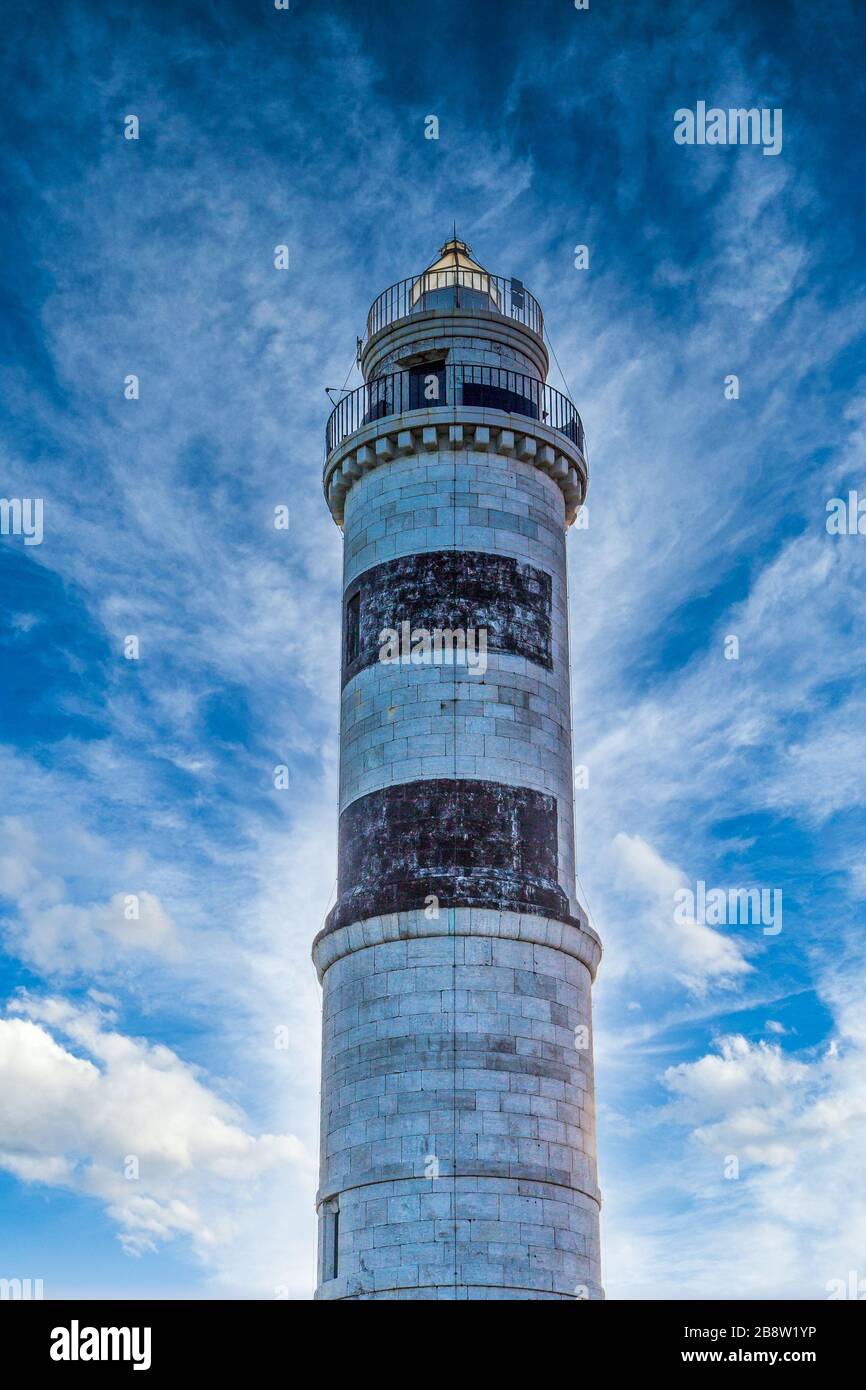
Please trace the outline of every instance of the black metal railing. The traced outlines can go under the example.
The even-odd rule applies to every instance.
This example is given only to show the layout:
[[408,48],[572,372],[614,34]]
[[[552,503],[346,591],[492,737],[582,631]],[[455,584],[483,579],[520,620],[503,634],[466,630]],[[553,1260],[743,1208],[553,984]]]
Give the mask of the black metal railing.
[[428,270],[398,282],[381,293],[370,308],[367,321],[367,337],[372,337],[376,332],[399,319],[434,309],[480,309],[516,320],[543,337],[543,317],[540,305],[518,278],[493,275],[481,270],[477,271],[451,267],[440,270]]
[[586,458],[585,434],[579,414],[573,403],[561,393],[532,376],[508,369],[468,363],[451,363],[438,366],[430,365],[396,372],[374,379],[344,396],[331,413],[326,428],[326,456],[330,455],[349,435],[376,420],[418,410],[427,410],[447,406],[463,406],[504,411],[540,421],[568,437]]

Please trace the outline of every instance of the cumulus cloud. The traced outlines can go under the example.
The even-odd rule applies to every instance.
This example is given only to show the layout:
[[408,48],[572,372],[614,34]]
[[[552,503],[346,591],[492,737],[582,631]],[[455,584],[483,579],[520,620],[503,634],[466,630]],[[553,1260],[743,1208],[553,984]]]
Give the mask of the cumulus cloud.
[[718,1150],[726,1146],[760,1163],[778,1165],[795,1157],[799,1143],[792,1123],[795,1116],[804,1114],[806,1090],[819,1082],[812,1068],[785,1055],[780,1046],[762,1041],[753,1044],[740,1034],[720,1039],[714,1052],[667,1069],[663,1077],[669,1089],[679,1100],[672,1113],[696,1125],[693,1136]]
[[[94,1006],[77,1006],[57,996],[40,999],[24,995],[14,1000],[0,1024],[0,1165],[24,1181],[57,1185],[101,1201],[117,1227],[121,1242],[129,1253],[153,1252],[168,1241],[187,1240],[198,1257],[217,1267],[229,1266],[232,1247],[257,1200],[272,1202],[274,1185],[284,1191],[300,1180],[309,1186],[313,1157],[293,1134],[251,1134],[239,1109],[217,1094],[198,1069],[183,1061],[171,1048],[124,1035],[107,1025],[106,1015]],[[285,1262],[270,1268],[270,1285],[279,1286]]]
[[628,1193],[609,1193],[617,1212],[612,1231],[609,1224],[608,1268],[613,1265],[612,1294],[627,1297],[752,1297],[827,1298],[835,1280],[845,1284],[851,1269],[863,1271],[863,1250],[866,1243],[866,1208],[862,1196],[862,1156],[866,1148],[866,1039],[860,1002],[866,983],[866,968],[860,944],[841,941],[837,961],[818,967],[820,1000],[832,1012],[832,1042],[792,1051],[779,1042],[732,1033],[719,1036],[707,1052],[662,1069],[663,1094],[633,1119],[634,1139],[657,1158],[645,1167],[640,1184]]
[[[826,1297],[829,1280],[844,1279],[849,1269],[860,1267],[866,1231],[866,1210],[862,1201],[862,1156],[866,1142],[866,1057],[861,1046],[851,1038],[841,1048],[795,1057],[785,1055],[777,1044],[754,1042],[737,1035],[720,1039],[711,1053],[668,1069],[664,1077],[673,1097],[671,1115],[690,1127],[691,1142],[712,1156],[720,1171],[724,1156],[736,1156],[740,1164],[739,1179],[723,1186],[743,1189],[728,1196],[718,1184],[719,1211],[725,1211],[727,1234],[722,1248],[729,1279],[742,1278],[741,1260],[735,1255],[736,1233],[753,1223],[769,1235],[762,1263],[764,1291],[793,1287],[801,1297]],[[774,1250],[794,1252],[793,1263],[787,1268],[773,1260]]]

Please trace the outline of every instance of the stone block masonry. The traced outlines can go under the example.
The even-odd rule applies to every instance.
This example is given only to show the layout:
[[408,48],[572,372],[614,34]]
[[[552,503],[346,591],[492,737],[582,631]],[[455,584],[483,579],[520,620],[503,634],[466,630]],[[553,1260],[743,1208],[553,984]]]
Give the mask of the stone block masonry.
[[[336,1278],[321,1283],[319,1297],[501,1297],[566,1299],[601,1296],[598,1274],[598,1208],[593,1149],[592,1049],[574,1045],[581,1026],[589,1031],[591,968],[565,950],[509,937],[475,934],[489,928],[517,934],[521,920],[514,914],[488,914],[489,921],[455,912],[450,935],[406,937],[344,953],[323,973],[326,1021],[322,1090],[330,1124],[322,1136],[320,1200],[339,1199],[341,1252]],[[419,912],[403,928],[425,929]]]

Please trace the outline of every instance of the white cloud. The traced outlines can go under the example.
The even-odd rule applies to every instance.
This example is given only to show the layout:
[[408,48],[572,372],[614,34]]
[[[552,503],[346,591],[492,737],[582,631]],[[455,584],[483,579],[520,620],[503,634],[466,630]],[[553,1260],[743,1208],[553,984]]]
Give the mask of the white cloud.
[[[637,1116],[636,1140],[646,1152],[658,1148],[657,1156],[630,1190],[609,1192],[614,1214],[607,1259],[613,1297],[754,1297],[827,1298],[829,1282],[863,1267],[866,1215],[862,1184],[862,1156],[866,1148],[866,1045],[861,1018],[848,1014],[852,998],[865,987],[862,955],[821,973],[823,1001],[832,1008],[839,1041],[835,1046],[787,1054],[778,1042],[752,1041],[737,1033],[719,1038],[711,1050],[694,1059],[667,1067],[662,1075],[669,1099]],[[676,1143],[676,1128],[682,1127],[685,1144]],[[739,1174],[727,1177],[736,1158]]]
[[636,932],[633,916],[628,919],[633,933],[628,962],[629,971],[677,978],[685,987],[697,993],[704,993],[710,984],[728,985],[752,969],[736,941],[710,926],[691,920],[680,922],[675,919],[675,894],[679,888],[689,886],[687,877],[681,870],[666,861],[639,835],[630,836],[621,832],[614,837],[613,848],[621,875],[620,882],[626,892],[636,889],[652,904]]
[[[0,1022],[0,1165],[26,1182],[51,1183],[99,1200],[116,1223],[122,1243],[131,1254],[154,1249],[169,1241],[186,1238],[199,1258],[224,1278],[232,1279],[233,1245],[248,1227],[264,1233],[254,1210],[260,1200],[273,1212],[277,1190],[285,1197],[295,1183],[310,1191],[314,1169],[313,1157],[292,1134],[251,1134],[240,1112],[212,1089],[200,1073],[169,1048],[113,1032],[95,1007],[79,1007],[59,998],[36,999],[24,995],[11,1004],[9,1016]],[[289,1268],[302,1268],[298,1231],[287,1229],[285,1213],[279,1229],[288,1242],[282,1255],[265,1241],[274,1262],[258,1272],[263,1284],[247,1292],[267,1293],[285,1282]],[[125,1177],[131,1158],[138,1162],[138,1178]],[[242,1282],[244,1273],[234,1270],[234,1283]]]
[[791,1124],[803,1091],[813,1077],[809,1066],[786,1057],[779,1045],[764,1042],[752,1043],[740,1035],[719,1039],[716,1051],[691,1062],[679,1064],[665,1071],[665,1083],[680,1102],[672,1111],[696,1125],[693,1136],[717,1149],[725,1146],[758,1162],[776,1165],[793,1157],[797,1146]]
[[[92,847],[93,837],[57,826],[50,847],[38,836],[32,825],[17,817],[5,817],[0,827],[3,849],[0,853],[0,880],[18,912],[4,924],[8,947],[35,969],[46,976],[117,968],[140,953],[174,961],[182,954],[178,931],[156,895],[139,887],[134,860],[128,860],[129,882],[106,902],[74,904],[64,900],[64,883],[51,872],[51,865],[73,850]],[[67,861],[68,871],[74,871],[74,861]]]

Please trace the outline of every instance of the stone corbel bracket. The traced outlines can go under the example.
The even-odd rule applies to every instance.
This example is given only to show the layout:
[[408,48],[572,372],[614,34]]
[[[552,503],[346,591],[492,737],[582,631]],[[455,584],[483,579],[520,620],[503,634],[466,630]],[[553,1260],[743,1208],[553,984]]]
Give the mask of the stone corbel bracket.
[[326,459],[323,481],[325,495],[336,525],[343,525],[345,500],[355,481],[384,463],[403,455],[419,455],[447,450],[486,452],[521,460],[548,474],[558,485],[564,496],[566,528],[573,523],[586,496],[589,466],[575,443],[567,436],[541,422],[500,411],[456,407],[447,411],[417,411],[409,415],[384,417],[350,434]]

